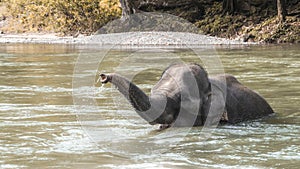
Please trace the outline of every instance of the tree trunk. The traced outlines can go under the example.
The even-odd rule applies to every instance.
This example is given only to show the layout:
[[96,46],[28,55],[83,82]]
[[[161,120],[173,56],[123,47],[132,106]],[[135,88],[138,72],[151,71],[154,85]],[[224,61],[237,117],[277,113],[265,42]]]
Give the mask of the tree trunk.
[[286,4],[285,0],[277,0],[277,6],[278,14],[278,18],[281,23],[285,21],[287,13],[286,8]]
[[120,2],[122,10],[122,18],[128,18],[128,16],[135,13],[136,12],[136,8],[135,10],[133,2],[132,0],[120,0]]
[[231,14],[235,14],[233,13],[236,12],[237,4],[237,0],[223,0],[222,9],[223,7],[223,14],[227,13]]

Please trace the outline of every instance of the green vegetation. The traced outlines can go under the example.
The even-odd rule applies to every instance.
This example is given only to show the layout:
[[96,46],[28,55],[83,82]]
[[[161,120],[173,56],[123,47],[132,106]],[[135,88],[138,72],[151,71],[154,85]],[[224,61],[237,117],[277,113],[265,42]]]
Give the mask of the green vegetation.
[[[238,1],[239,3],[235,10],[231,13],[225,12],[222,6],[222,1],[205,1],[199,0],[200,4],[196,11],[191,11],[190,6],[174,7],[164,8],[166,7],[155,8],[152,6],[142,7],[150,11],[167,12],[184,18],[193,22],[198,27],[200,32],[209,35],[233,39],[239,38],[245,41],[251,41],[271,43],[300,43],[300,15],[299,11],[300,7],[300,3],[296,0],[292,0],[287,3],[287,8],[288,14],[284,22],[280,22],[277,17],[277,9],[275,1]],[[0,0],[0,33],[49,32],[55,32],[64,35],[78,35],[79,33],[87,35],[91,34],[96,31],[108,22],[120,17],[122,12],[120,7],[119,0],[67,0],[63,1],[59,0]],[[110,29],[113,30],[119,30],[118,26]],[[148,28],[149,25],[142,25]],[[140,24],[144,24],[142,19]]]
[[299,18],[288,16],[284,24],[280,24],[280,23],[277,17],[275,17],[269,18],[262,22],[251,27],[245,28],[244,28],[240,31],[251,36],[254,38],[254,41],[262,41],[268,43],[300,43],[300,23]]
[[121,12],[118,0],[48,0],[5,0],[1,3],[7,8],[6,11],[10,11],[6,13],[6,14],[10,21],[3,29],[3,31],[20,33],[25,32],[59,32],[65,35],[73,35],[77,33],[89,34],[97,30],[102,26],[108,22],[120,16]]
[[272,43],[300,43],[300,18],[296,16],[287,16],[286,20],[283,24],[278,20],[276,10],[276,6],[272,7],[257,8],[252,10],[247,14],[239,13],[232,15],[222,13],[222,2],[216,2],[207,9],[203,18],[195,23],[197,27],[199,27],[201,32],[205,34],[232,39],[240,38],[246,41],[250,41]]

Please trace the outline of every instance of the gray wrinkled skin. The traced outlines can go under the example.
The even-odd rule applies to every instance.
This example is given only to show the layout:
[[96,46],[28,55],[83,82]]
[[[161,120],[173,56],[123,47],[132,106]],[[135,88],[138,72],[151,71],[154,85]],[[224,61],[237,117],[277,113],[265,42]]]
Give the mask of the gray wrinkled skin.
[[205,123],[209,125],[217,125],[221,122],[222,124],[227,123],[233,124],[248,120],[252,120],[274,113],[272,109],[266,101],[258,94],[244,86],[234,77],[230,75],[222,75],[208,78],[207,72],[199,65],[195,64],[173,64],[165,70],[157,84],[152,88],[150,96],[148,96],[134,84],[127,79],[117,74],[100,75],[102,83],[113,83],[131,104],[139,115],[151,125],[160,124],[162,129],[172,126],[182,127],[195,126],[201,126]]

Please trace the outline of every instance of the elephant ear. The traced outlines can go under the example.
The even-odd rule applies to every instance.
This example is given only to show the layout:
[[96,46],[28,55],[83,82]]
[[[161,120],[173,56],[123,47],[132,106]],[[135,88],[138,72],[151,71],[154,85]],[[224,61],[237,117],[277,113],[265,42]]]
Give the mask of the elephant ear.
[[242,121],[242,117],[239,116],[239,112],[243,111],[243,107],[240,103],[236,96],[233,93],[229,92],[227,94],[226,100],[226,104],[227,120],[228,118],[227,122],[230,123],[234,124]]
[[274,113],[272,109],[265,99],[255,92],[244,86],[239,82],[232,76],[229,75],[225,78],[229,80],[227,80],[228,91],[227,94],[226,107],[228,114],[229,123],[236,123],[248,120],[252,120],[255,119]]

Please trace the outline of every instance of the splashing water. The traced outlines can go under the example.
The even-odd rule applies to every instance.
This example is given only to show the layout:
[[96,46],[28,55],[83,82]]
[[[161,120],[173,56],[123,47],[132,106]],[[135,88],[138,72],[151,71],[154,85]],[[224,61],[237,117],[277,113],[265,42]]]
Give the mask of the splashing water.
[[105,90],[105,89],[104,85],[106,84],[100,84],[102,85],[98,87],[96,86],[94,87],[97,95],[98,94],[99,94]]

